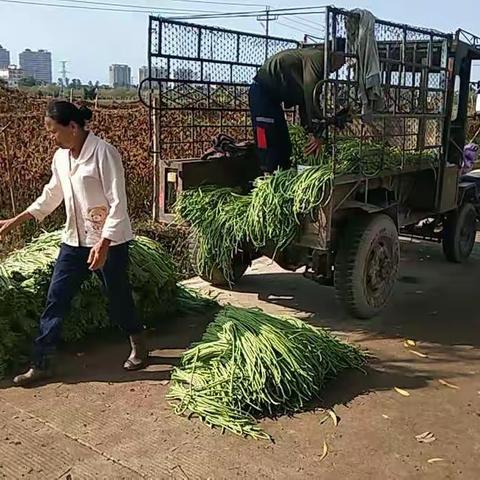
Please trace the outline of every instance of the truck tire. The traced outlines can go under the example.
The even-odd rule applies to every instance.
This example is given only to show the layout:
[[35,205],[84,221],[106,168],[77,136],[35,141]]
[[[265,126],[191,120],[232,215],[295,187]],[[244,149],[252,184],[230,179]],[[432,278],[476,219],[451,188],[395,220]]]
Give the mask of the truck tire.
[[468,259],[474,247],[476,236],[476,225],[477,213],[475,208],[472,204],[467,202],[462,205],[458,210],[447,215],[444,226],[442,243],[444,254],[448,261],[456,263],[463,263]]
[[398,273],[400,258],[398,231],[393,221],[387,214],[373,214],[353,218],[342,233],[338,246],[335,260],[334,283],[337,298],[340,302],[352,316],[362,319],[368,319],[378,314],[385,306],[391,297]]
[[190,257],[192,266],[201,279],[209,283],[213,286],[221,288],[231,288],[237,284],[248,268],[251,264],[251,260],[250,255],[246,252],[241,252],[235,255],[232,261],[232,279],[227,279],[221,269],[214,265],[209,272],[199,272],[197,268],[198,242],[197,236],[192,236],[190,243]]

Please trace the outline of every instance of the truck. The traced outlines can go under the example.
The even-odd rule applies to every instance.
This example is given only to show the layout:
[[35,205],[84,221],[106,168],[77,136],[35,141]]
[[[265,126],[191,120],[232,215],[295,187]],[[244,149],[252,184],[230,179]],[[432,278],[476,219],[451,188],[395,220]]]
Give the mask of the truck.
[[[271,257],[284,269],[294,271],[303,268],[305,276],[323,285],[333,286],[340,302],[351,315],[363,319],[371,318],[384,309],[392,294],[400,266],[400,236],[441,243],[447,261],[461,263],[467,261],[475,244],[480,207],[480,171],[465,172],[464,152],[470,105],[479,103],[472,100],[471,75],[474,62],[480,60],[480,38],[461,29],[448,33],[375,19],[374,33],[378,54],[382,96],[380,109],[366,111],[362,96],[361,61],[350,26],[359,24],[359,12],[326,6],[323,38],[317,42],[323,50],[326,63],[339,44],[346,45],[346,65],[334,73],[325,72],[313,94],[328,147],[332,151],[334,175],[328,199],[303,221],[298,237],[280,253],[269,247],[255,251],[247,247],[232,258],[233,283],[238,282],[254,259],[263,255]],[[149,27],[149,76],[139,87],[140,97],[150,110],[150,133],[155,170],[154,219],[172,222],[172,206],[182,190],[208,184],[237,187],[246,193],[259,172],[248,112],[248,88],[257,70],[269,56],[285,48],[303,48],[309,43],[151,17]],[[344,138],[356,139],[358,147],[358,166],[348,173],[336,168],[340,161],[335,155]],[[210,138],[221,132],[247,142],[239,151],[202,156],[210,145]],[[396,152],[397,163],[393,165],[378,151],[375,163],[361,155],[373,141]],[[213,270],[205,279],[215,285],[224,286],[229,282],[221,272]],[[350,122],[340,130],[334,118],[348,109]],[[290,122],[296,122],[296,111],[285,111]]]

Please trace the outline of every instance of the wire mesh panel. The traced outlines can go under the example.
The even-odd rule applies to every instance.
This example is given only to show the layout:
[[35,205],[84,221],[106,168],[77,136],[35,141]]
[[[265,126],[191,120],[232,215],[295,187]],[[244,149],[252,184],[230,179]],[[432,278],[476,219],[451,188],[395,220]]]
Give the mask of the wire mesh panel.
[[248,93],[249,87],[258,69],[268,57],[282,50],[299,47],[297,41],[259,35],[150,17],[149,44],[149,79],[143,82],[141,94],[152,110],[156,110],[158,130],[155,134],[157,138],[158,152],[162,160],[168,160],[199,157],[211,144],[211,138],[220,133],[230,135],[239,141],[253,139],[248,104]]
[[[373,34],[378,51],[380,84],[376,101],[372,102],[367,90],[368,74],[372,66],[362,61],[358,44],[360,23],[360,15],[354,11],[347,11],[329,7],[326,15],[327,23],[325,43],[326,59],[325,65],[329,67],[335,51],[334,45],[339,45],[339,39],[345,39],[347,61],[340,69],[332,73],[330,68],[325,68],[325,80],[316,100],[318,107],[325,117],[336,115],[342,108],[349,107],[352,113],[352,122],[342,131],[329,127],[329,138],[336,147],[337,156],[336,163],[341,163],[341,152],[348,146],[358,151],[355,171],[347,172],[374,175],[385,169],[401,170],[437,166],[443,152],[442,141],[443,129],[447,106],[448,76],[447,72],[448,54],[452,36],[439,32],[401,25],[375,19]],[[373,50],[368,50],[366,56],[371,55]],[[370,48],[367,43],[364,48]]]

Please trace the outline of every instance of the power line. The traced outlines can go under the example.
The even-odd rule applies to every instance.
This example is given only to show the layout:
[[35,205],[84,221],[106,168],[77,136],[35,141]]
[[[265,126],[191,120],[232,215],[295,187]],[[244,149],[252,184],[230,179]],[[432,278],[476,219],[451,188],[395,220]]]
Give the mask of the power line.
[[322,9],[324,12],[327,7],[332,6],[328,4],[327,5],[307,6],[302,7],[298,7],[280,8],[272,9],[272,11],[277,12],[282,12],[299,11],[312,10],[316,9],[317,10]]
[[[156,4],[152,5],[140,5],[110,2],[106,2],[77,0],[56,0],[62,2],[80,4],[87,4],[119,7],[123,8],[146,9],[150,11],[159,9],[160,10],[168,10],[183,11],[183,8],[171,8]],[[210,0],[169,0],[169,2],[177,2],[191,4],[206,4],[223,6],[221,5],[240,6],[250,6],[263,7],[263,4],[256,4],[233,2],[222,2]],[[192,11],[191,8],[185,11]],[[201,11],[197,9],[193,11]]]
[[[55,0],[58,1],[68,3],[87,5],[91,5],[107,7],[119,7],[123,9],[127,9],[128,8],[145,10],[149,12],[157,10],[172,11],[198,12],[199,10],[186,9],[178,8],[180,9],[174,8],[164,7],[153,5],[152,6],[136,5],[120,3],[83,0]],[[209,11],[213,13],[217,13],[219,12]]]
[[[304,34],[312,37],[321,38],[320,35],[324,33],[324,28],[313,27],[305,23],[287,17],[288,18],[282,18],[282,20],[288,22],[288,27],[290,25],[292,29],[295,28],[298,30],[300,29]],[[314,31],[316,33],[310,33]]]
[[321,23],[317,22],[314,21],[309,19],[305,19],[299,16],[294,16],[296,17],[291,17],[291,19],[303,24],[312,27],[320,28],[324,30],[325,29],[325,25]]
[[[118,8],[114,7],[110,8],[105,6],[72,5],[55,3],[46,3],[41,1],[21,0],[0,0],[1,3],[17,4],[22,5],[31,5],[47,7],[62,8],[66,8],[80,10],[107,11],[110,12],[137,13],[145,13],[154,12],[158,10],[163,10],[173,14],[180,13],[192,13],[194,14],[204,12],[206,10],[190,10],[159,8],[158,9],[152,8],[135,6],[135,8]],[[219,12],[212,11],[212,14],[218,14],[222,12]],[[78,2],[82,4],[86,2]],[[62,0],[65,1],[72,1],[70,0]]]
[[[23,5],[29,5],[59,8],[66,8],[80,10],[102,11],[126,13],[157,13],[157,10],[162,10],[170,14],[169,18],[179,20],[189,20],[235,18],[252,18],[264,13],[265,10],[253,10],[230,12],[222,12],[199,10],[176,9],[165,7],[155,7],[141,6],[122,4],[122,8],[115,5],[121,5],[108,2],[96,2],[92,1],[86,2],[78,0],[55,0],[66,2],[76,2],[79,4],[61,4],[53,2],[49,3],[39,0],[0,0],[0,3],[5,3]],[[304,15],[321,14],[325,12],[323,5],[319,7],[303,7],[274,9],[270,10],[271,15],[288,16],[296,16],[299,14]],[[230,3],[222,3],[227,6]],[[196,0],[191,0],[194,4]]]
[[294,31],[302,33],[304,35],[306,34],[305,30],[302,30],[296,27],[290,25],[286,23],[284,23],[280,21],[277,22],[277,23],[282,26],[290,29]]
[[264,7],[266,5],[260,3],[240,2],[228,2],[209,0],[167,0],[170,2],[175,2],[193,4],[209,4],[223,6],[221,5],[241,6]]
[[309,29],[313,28],[312,27],[304,23],[297,20],[295,20],[292,18],[286,17],[282,17],[282,20],[290,23],[290,25],[295,25],[295,26],[303,28],[304,30],[308,28]]
[[[172,19],[179,20],[192,20],[207,19],[236,18],[250,18],[255,17],[260,14],[264,12],[264,10],[259,11],[233,12],[228,12],[216,14],[210,14],[188,15],[183,16],[171,17]],[[319,10],[304,12],[299,12],[289,11],[283,12],[281,8],[280,11],[275,9],[276,10],[270,10],[270,13],[282,17],[296,16],[300,13],[303,15],[324,14],[326,10]]]

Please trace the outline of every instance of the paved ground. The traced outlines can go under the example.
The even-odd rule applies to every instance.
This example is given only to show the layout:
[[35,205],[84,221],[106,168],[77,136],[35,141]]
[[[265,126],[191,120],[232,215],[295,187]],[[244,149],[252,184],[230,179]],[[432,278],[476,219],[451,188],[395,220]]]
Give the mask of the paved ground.
[[[239,292],[222,292],[220,299],[239,305],[260,305],[269,312],[311,316],[312,323],[332,327],[343,337],[370,349],[376,357],[367,374],[346,373],[325,392],[322,407],[333,407],[340,419],[337,429],[331,422],[321,423],[324,413],[313,411],[275,421],[265,420],[262,425],[275,439],[275,443],[247,440],[209,429],[197,421],[177,417],[171,413],[165,397],[170,369],[186,346],[201,335],[209,318],[185,318],[167,325],[150,338],[154,350],[152,365],[145,371],[129,374],[122,372],[120,365],[128,347],[114,343],[91,346],[86,350],[63,355],[58,381],[35,389],[14,389],[7,383],[0,384],[0,478],[57,479],[233,479],[299,479],[310,478],[326,480],[480,479],[480,319],[478,315],[480,296],[480,247],[469,265],[459,266],[444,263],[439,247],[404,244],[401,277],[392,303],[382,316],[373,321],[361,322],[346,318],[334,301],[333,292],[305,279],[299,274],[282,272],[264,260],[257,263],[243,280]],[[429,444],[419,443],[414,436],[427,431],[433,432],[436,440]],[[403,346],[406,338],[417,341],[414,350],[426,356],[418,356]],[[328,456],[321,462],[324,440],[328,446]],[[395,391],[396,386],[411,394],[406,398]],[[192,284],[204,287],[197,279]],[[444,460],[429,463],[434,457]],[[445,386],[441,380],[458,388]]]

